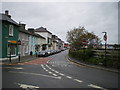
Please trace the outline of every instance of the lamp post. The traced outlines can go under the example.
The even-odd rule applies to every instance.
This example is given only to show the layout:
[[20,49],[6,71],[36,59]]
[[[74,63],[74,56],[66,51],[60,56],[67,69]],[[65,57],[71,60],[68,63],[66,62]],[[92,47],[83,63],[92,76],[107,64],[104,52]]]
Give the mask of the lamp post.
[[105,58],[104,65],[106,66],[107,65],[106,62],[106,51],[107,39],[107,32],[101,32],[104,33],[103,40],[104,38],[105,44]]

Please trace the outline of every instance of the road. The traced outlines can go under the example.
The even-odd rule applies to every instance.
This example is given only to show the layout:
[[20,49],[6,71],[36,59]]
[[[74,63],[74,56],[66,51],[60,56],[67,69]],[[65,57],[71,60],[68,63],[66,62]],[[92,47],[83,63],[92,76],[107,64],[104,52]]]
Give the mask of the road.
[[2,84],[3,88],[96,88],[104,90],[115,88],[119,87],[118,86],[118,74],[116,73],[100,70],[94,68],[90,68],[85,66],[78,65],[67,60],[66,56],[68,52],[67,50],[60,53],[47,57],[42,58],[42,57],[35,60],[23,63],[16,64],[12,65],[3,65],[2,68]]

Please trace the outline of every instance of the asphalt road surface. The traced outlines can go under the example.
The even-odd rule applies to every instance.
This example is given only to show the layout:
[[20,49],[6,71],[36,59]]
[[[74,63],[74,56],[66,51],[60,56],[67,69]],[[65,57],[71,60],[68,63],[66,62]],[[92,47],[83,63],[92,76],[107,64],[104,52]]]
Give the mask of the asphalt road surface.
[[118,75],[117,73],[100,70],[94,68],[90,68],[85,66],[78,65],[67,60],[66,56],[68,52],[67,50],[60,53],[47,57],[41,58],[43,57],[38,58],[38,59],[23,63],[16,64],[12,65],[3,65],[2,68],[2,88],[41,88],[96,88],[104,90],[108,90],[114,88],[118,88]]

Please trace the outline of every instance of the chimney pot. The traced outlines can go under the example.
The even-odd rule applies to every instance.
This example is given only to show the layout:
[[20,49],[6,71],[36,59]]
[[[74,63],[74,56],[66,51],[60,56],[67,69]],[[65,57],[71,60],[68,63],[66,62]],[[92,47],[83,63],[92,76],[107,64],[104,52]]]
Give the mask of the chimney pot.
[[34,33],[34,28],[28,28],[28,31],[32,33]]
[[21,29],[25,29],[26,24],[19,24]]
[[7,10],[5,10],[5,14],[8,15],[9,15],[9,11]]

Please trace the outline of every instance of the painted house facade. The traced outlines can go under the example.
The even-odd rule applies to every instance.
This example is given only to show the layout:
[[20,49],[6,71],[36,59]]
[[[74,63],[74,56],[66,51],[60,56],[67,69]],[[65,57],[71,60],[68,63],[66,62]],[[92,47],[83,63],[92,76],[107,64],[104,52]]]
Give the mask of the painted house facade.
[[45,38],[38,34],[36,34],[34,29],[33,28],[29,28],[28,30],[30,34],[29,41],[29,54],[31,51],[33,56],[36,52],[41,51],[43,43],[45,43]]
[[58,50],[58,40],[57,42],[58,37],[56,35],[52,35],[52,49],[57,50]]
[[18,47],[17,43],[18,39],[19,25],[18,23],[13,20],[9,14],[9,11],[7,10],[6,9],[5,14],[0,14],[0,21],[3,23],[0,23],[2,27],[1,31],[0,31],[2,34],[2,38],[1,36],[2,40],[1,38],[2,46],[1,48],[0,46],[0,49],[2,53],[1,57],[0,55],[0,60],[5,60],[9,58],[11,55],[12,59],[15,58],[19,57],[18,56]]
[[18,46],[18,51],[20,54],[20,56],[25,56],[29,55],[29,41],[30,33],[26,30],[25,29],[25,25],[27,24],[18,24],[20,25],[19,34],[18,40],[22,41],[21,42],[21,45]]
[[45,28],[44,27],[40,27],[40,28],[35,29],[35,33],[39,34],[40,35],[46,39],[45,43],[42,45],[42,50],[48,50],[52,49],[52,33],[50,32]]

